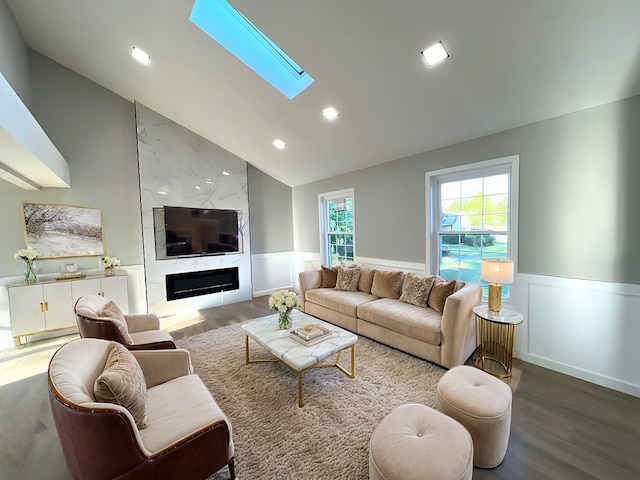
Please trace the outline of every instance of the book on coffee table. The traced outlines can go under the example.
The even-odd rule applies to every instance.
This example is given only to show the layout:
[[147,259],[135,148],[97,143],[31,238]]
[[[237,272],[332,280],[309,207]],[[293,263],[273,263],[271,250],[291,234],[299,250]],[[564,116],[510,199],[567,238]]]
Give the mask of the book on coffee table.
[[306,346],[310,346],[320,342],[332,335],[330,330],[318,324],[307,325],[307,326],[295,329],[289,332],[290,337],[298,341]]

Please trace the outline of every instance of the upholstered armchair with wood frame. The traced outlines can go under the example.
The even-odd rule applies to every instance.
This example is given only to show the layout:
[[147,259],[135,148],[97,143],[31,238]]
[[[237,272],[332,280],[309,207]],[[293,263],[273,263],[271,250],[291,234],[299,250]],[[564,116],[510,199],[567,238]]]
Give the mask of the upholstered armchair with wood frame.
[[53,356],[48,369],[49,400],[57,432],[70,473],[75,480],[138,479],[171,480],[178,479],[204,479],[224,467],[228,467],[231,478],[235,479],[234,450],[231,424],[197,374],[192,373],[189,352],[183,349],[145,350],[129,351],[117,342],[88,338],[81,338],[64,344]]
[[112,301],[100,295],[85,295],[77,300],[75,307],[76,319],[81,338],[97,338],[119,342],[130,350],[149,349],[175,349],[176,347],[170,334],[164,330],[160,330],[160,323],[158,317],[154,314],[142,314],[124,315],[117,305]]

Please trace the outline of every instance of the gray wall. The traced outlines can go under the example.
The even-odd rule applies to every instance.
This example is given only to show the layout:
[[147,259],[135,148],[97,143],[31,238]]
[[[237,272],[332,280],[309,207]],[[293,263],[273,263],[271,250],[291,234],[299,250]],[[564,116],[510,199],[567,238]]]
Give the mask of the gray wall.
[[0,71],[26,106],[30,109],[31,103],[31,94],[30,79],[28,63],[28,49],[23,39],[12,13],[5,0],[0,0]]
[[[23,190],[0,180],[0,223],[3,227],[3,240],[0,244],[0,277],[21,274],[22,263],[13,259],[13,253],[25,246],[21,214],[21,202],[68,204],[102,209],[105,241],[108,254],[118,256],[124,265],[143,264],[134,112],[133,104],[37,53],[29,50],[29,63],[32,86],[32,113],[69,164],[72,189],[44,189],[36,192]],[[56,272],[63,260],[42,260],[37,263],[41,273]],[[82,268],[98,268],[97,257],[73,259]]]
[[303,252],[319,252],[317,195],[321,193],[349,187],[355,187],[356,256],[412,262],[425,263],[425,172],[516,154],[520,154],[519,239],[518,271],[525,273],[623,283],[640,283],[640,258],[633,246],[640,244],[640,189],[635,185],[640,177],[640,95],[631,98],[499,133],[340,176],[293,188],[295,250]]
[[259,254],[294,251],[293,233],[292,189],[249,164],[248,169],[249,201],[249,207],[251,230],[251,254]]

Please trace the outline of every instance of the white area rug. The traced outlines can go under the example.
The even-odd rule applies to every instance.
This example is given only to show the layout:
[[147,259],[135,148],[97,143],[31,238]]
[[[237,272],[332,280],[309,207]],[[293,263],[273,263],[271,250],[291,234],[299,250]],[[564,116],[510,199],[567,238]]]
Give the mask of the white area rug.
[[[335,368],[315,369],[305,372],[303,380],[304,407],[297,407],[297,375],[280,363],[245,364],[244,336],[238,324],[179,340],[177,346],[190,350],[193,366],[230,420],[233,430],[237,477],[242,480],[295,479],[313,480],[368,479],[368,443],[374,429],[383,418],[397,406],[408,403],[420,403],[434,407],[436,386],[445,369],[362,337],[355,346],[355,380]],[[252,339],[250,345],[252,357],[269,357]],[[210,478],[215,480],[229,478],[226,468]],[[340,363],[349,368],[350,355],[343,353]]]

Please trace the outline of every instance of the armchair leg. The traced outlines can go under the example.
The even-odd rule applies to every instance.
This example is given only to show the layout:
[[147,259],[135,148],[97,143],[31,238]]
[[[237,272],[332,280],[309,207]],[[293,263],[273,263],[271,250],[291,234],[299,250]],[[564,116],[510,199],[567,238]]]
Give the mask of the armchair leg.
[[230,476],[230,480],[234,480],[236,479],[235,468],[234,458],[231,458],[231,459],[227,466],[228,466]]

